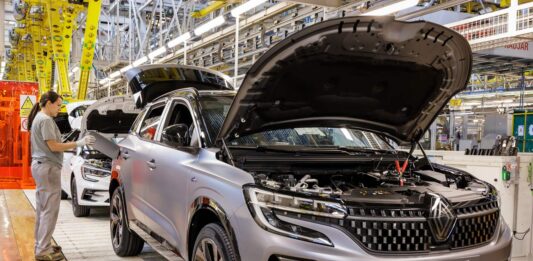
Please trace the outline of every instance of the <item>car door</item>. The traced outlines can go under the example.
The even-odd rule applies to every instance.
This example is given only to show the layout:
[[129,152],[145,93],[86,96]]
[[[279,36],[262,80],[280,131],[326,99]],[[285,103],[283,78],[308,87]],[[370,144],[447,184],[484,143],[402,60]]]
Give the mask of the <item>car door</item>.
[[126,138],[120,142],[121,172],[123,185],[125,194],[125,198],[129,205],[128,213],[132,215],[131,217],[145,223],[150,220],[149,215],[152,212],[145,199],[150,190],[147,179],[150,174],[151,170],[148,165],[149,160],[151,160],[152,148],[156,130],[159,124],[165,105],[165,101],[148,106],[139,123],[140,125]]
[[[153,217],[159,221],[158,234],[164,238],[176,247],[186,245],[188,198],[188,187],[193,169],[192,167],[197,159],[200,145],[197,127],[194,123],[188,102],[184,99],[179,98],[170,102],[164,121],[159,129],[156,137],[156,141],[153,145],[153,156],[152,160],[154,164],[150,175],[147,179],[152,192],[145,195],[146,199],[154,211]],[[186,124],[188,131],[186,144],[179,144],[165,137],[165,129],[176,124]]]

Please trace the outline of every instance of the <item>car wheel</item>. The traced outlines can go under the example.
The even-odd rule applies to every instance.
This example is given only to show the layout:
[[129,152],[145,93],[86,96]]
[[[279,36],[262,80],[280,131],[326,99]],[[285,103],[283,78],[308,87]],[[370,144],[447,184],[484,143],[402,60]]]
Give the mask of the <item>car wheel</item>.
[[192,259],[194,261],[233,261],[237,260],[237,258],[232,244],[228,236],[224,230],[219,224],[211,223],[202,228],[195,242]]
[[72,178],[71,182],[72,204],[73,212],[74,216],[79,217],[85,217],[89,215],[90,213],[90,208],[86,206],[81,206],[78,204],[77,191],[76,183],[74,178]]
[[61,190],[61,200],[63,200],[68,199],[68,195],[65,191]]
[[138,236],[135,232],[130,230],[126,225],[127,220],[125,215],[124,202],[120,189],[116,189],[113,194],[112,199],[110,206],[110,226],[112,243],[114,251],[117,255],[122,257],[129,256],[136,256],[142,251],[144,243],[143,239]]

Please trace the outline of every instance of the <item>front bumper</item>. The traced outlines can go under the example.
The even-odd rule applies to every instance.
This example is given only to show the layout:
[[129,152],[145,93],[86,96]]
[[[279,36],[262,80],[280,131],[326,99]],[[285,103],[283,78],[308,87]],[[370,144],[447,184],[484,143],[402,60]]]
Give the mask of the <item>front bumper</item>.
[[378,255],[372,254],[363,249],[350,237],[341,230],[330,226],[305,221],[286,217],[278,217],[288,222],[315,230],[324,234],[333,242],[334,246],[332,247],[306,242],[275,234],[262,229],[251,216],[246,205],[239,208],[230,219],[235,231],[238,248],[242,260],[268,260],[272,255],[276,255],[291,258],[295,260],[333,260],[337,261],[360,260],[373,260],[434,261],[439,260],[452,261],[501,261],[510,259],[512,236],[510,229],[502,220],[499,224],[497,234],[491,242],[482,246],[461,250],[432,252],[416,255]]
[[80,173],[80,175],[76,177],[77,187],[78,204],[82,206],[104,207],[109,206],[109,186],[111,177],[110,176],[99,178],[93,178],[97,181],[88,181],[82,178]]

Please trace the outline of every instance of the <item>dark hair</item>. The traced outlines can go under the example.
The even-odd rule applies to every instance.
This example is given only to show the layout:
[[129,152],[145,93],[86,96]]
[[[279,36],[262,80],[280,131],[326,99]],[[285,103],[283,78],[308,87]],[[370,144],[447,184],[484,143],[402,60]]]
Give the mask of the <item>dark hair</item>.
[[58,99],[62,98],[60,95],[53,91],[49,91],[47,92],[42,94],[38,103],[35,104],[30,112],[28,119],[28,130],[32,131],[31,130],[31,126],[32,128],[33,121],[40,109],[45,106],[48,101],[52,103],[56,102]]

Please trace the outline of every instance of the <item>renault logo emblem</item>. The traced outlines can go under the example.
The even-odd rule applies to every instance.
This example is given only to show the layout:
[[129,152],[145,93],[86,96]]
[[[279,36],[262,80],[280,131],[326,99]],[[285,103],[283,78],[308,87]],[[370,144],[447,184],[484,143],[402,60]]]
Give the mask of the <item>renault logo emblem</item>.
[[428,223],[431,230],[436,241],[440,243],[446,241],[449,237],[456,222],[457,218],[453,212],[450,208],[449,204],[438,195],[432,194],[431,204],[428,219]]

